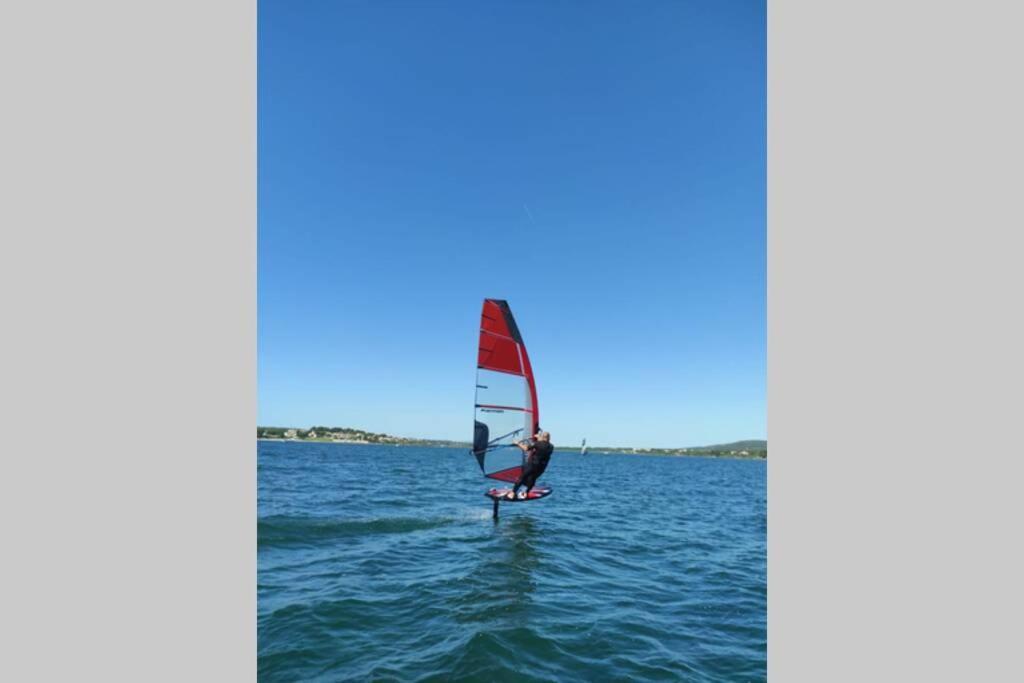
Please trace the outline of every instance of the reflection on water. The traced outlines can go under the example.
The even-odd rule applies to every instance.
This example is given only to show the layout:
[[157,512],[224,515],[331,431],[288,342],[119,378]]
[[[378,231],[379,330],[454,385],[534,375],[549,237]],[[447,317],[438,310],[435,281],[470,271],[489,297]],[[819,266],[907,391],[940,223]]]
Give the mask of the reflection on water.
[[504,620],[515,615],[527,615],[534,606],[532,595],[537,587],[535,573],[544,559],[544,551],[540,542],[542,525],[532,518],[523,516],[505,518],[493,528],[495,547],[483,552],[475,554],[472,568],[461,582],[462,590],[458,600],[460,621],[468,622]]
[[505,557],[493,572],[502,589],[510,596],[512,613],[527,613],[532,603],[531,597],[536,587],[535,573],[543,558],[543,550],[540,542],[539,523],[532,517],[519,516],[506,520],[507,524],[498,526],[496,530],[501,548],[496,554],[499,558]]

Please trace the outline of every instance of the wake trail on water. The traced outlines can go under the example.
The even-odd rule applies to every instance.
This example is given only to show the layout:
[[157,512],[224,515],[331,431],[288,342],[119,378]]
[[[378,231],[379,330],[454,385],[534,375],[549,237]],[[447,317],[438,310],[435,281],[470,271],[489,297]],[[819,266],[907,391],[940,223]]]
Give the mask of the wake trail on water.
[[337,538],[392,534],[404,534],[469,523],[475,524],[491,521],[492,513],[490,508],[468,506],[450,514],[429,517],[387,516],[356,519],[348,519],[286,515],[273,515],[259,518],[257,531],[259,546],[285,546],[299,544],[315,544]]
[[277,515],[258,519],[258,542],[260,546],[316,543],[335,538],[381,534],[399,534],[434,529],[450,525],[459,520],[452,517],[429,518],[413,517],[384,517],[361,519],[342,519],[284,516]]

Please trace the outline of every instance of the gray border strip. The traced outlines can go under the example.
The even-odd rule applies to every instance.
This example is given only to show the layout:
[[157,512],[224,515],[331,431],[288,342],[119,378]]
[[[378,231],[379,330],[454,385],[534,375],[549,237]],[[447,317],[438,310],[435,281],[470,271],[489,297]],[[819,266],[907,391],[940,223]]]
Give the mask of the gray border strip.
[[4,453],[2,507],[4,656],[0,658],[1,680],[253,680],[256,674],[255,493],[255,380],[256,4],[249,2],[185,2],[146,4],[102,1],[85,3],[20,3],[0,9],[0,43],[4,74],[0,272],[3,303],[2,362]]
[[1021,133],[1019,5],[1010,3],[827,3],[781,1],[769,3],[769,425],[769,672],[777,681],[1006,680],[1019,670],[1016,616],[1021,606],[1019,434],[1021,421],[1020,227]]

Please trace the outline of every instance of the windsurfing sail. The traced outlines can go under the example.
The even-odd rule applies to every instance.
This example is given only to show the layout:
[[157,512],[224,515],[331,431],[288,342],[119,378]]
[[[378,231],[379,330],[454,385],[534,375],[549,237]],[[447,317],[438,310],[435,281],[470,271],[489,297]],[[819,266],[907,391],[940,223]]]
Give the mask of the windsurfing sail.
[[581,455],[585,455],[587,452],[586,441],[585,437],[582,441],[581,448],[581,452],[580,450]]
[[485,476],[507,482],[516,482],[522,471],[524,453],[514,445],[515,441],[531,438],[539,431],[539,415],[535,381],[525,345],[507,302],[503,300],[485,299],[483,307],[480,326],[476,380],[473,452]]

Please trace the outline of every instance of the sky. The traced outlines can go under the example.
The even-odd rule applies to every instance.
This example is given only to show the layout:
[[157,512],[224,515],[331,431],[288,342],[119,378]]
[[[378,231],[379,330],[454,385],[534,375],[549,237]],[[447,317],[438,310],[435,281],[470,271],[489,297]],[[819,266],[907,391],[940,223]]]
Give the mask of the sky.
[[484,297],[508,299],[533,361],[542,423],[555,443],[647,447],[683,447],[766,437],[766,31],[764,3],[735,0],[651,2],[295,2],[259,0],[258,39],[258,422],[266,426],[345,426],[409,437],[471,440],[479,313]]

